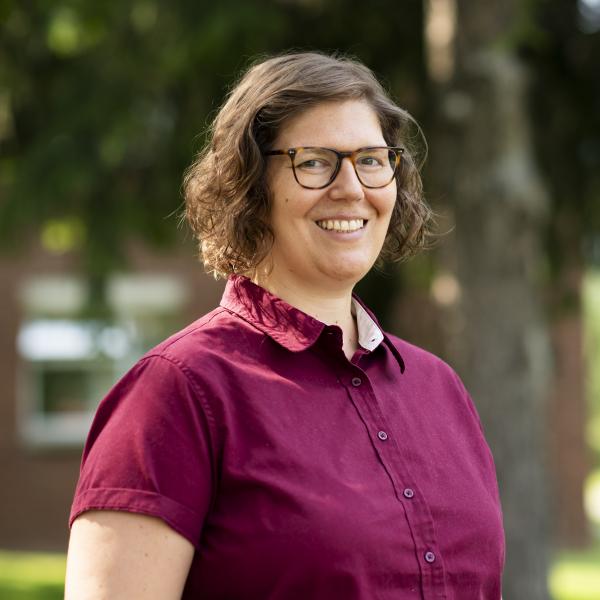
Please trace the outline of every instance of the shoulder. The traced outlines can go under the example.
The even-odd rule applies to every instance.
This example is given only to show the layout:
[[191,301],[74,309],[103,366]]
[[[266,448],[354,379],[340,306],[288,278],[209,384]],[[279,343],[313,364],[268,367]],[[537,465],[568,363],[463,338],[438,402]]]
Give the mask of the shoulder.
[[218,307],[170,336],[146,353],[145,356],[158,355],[170,355],[174,357],[184,354],[192,346],[197,350],[198,346],[210,348],[212,341],[236,335],[239,330],[240,319],[223,307]]
[[250,370],[265,340],[264,334],[235,314],[224,308],[218,307],[169,337],[148,351],[136,361],[117,382],[102,401],[98,414],[107,415],[124,408],[147,411],[151,408],[161,414],[168,412],[183,412],[190,414],[200,409],[210,418],[216,398],[228,398],[227,390],[230,382]]
[[265,335],[242,318],[223,307],[218,307],[167,338],[141,357],[137,364],[160,362],[171,366],[171,370],[179,371],[192,380],[211,378],[211,374],[224,365],[238,364],[251,357],[264,341]]
[[438,356],[420,347],[410,343],[392,334],[386,333],[386,337],[395,348],[404,362],[405,369],[408,374],[418,375],[423,374],[434,375],[452,380],[460,381],[459,377],[451,366]]
[[434,354],[393,335],[385,334],[401,356],[405,366],[404,376],[406,376],[407,386],[418,396],[429,401],[433,398],[440,401],[445,408],[452,406],[458,410],[467,414],[476,422],[479,429],[481,429],[481,422],[475,405],[461,378],[449,364]]
[[420,397],[438,398],[445,402],[449,402],[454,405],[460,405],[467,408],[469,412],[478,418],[472,399],[463,382],[453,367],[436,355],[424,349],[391,334],[385,334],[400,356],[404,364],[403,379],[407,388]]
[[217,308],[163,341],[139,358],[115,384],[99,404],[88,439],[87,446],[91,446],[102,432],[105,439],[112,439],[106,431],[120,439],[124,431],[131,432],[150,438],[156,437],[162,439],[164,430],[174,431],[178,440],[188,432],[191,440],[201,431],[200,439],[212,439],[215,435],[215,418],[212,399],[215,395],[215,383],[220,379],[214,356],[227,356],[227,348],[234,344],[237,317],[222,308]]

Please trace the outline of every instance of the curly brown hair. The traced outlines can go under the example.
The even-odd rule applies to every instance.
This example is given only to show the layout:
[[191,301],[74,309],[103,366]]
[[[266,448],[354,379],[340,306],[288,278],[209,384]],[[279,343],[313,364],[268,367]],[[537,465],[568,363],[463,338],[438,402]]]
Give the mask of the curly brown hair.
[[419,127],[409,113],[394,104],[370,70],[356,60],[313,52],[277,55],[253,65],[232,89],[210,128],[207,142],[185,174],[183,187],[186,204],[185,216],[199,242],[201,258],[207,271],[218,277],[233,274],[251,274],[270,252],[274,237],[269,223],[270,211],[270,197],[265,178],[266,162],[264,155],[286,121],[309,107],[325,101],[366,100],[377,114],[386,144],[393,146],[402,145],[405,149],[397,175],[397,199],[386,238],[378,261],[400,261],[420,250],[427,243],[432,214],[424,200],[416,140],[425,149],[426,145]]

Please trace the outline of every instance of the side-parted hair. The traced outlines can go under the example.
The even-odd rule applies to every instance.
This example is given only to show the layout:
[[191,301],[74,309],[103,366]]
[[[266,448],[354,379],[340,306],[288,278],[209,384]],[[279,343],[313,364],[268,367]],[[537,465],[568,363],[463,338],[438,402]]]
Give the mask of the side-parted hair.
[[231,274],[251,274],[270,252],[274,239],[270,223],[270,194],[266,184],[266,160],[264,156],[288,119],[317,104],[330,101],[364,100],[371,106],[378,118],[386,144],[393,146],[401,146],[405,149],[397,175],[397,197],[387,235],[378,261],[400,261],[414,254],[427,244],[432,214],[424,200],[417,156],[418,146],[412,143],[416,137],[422,148],[426,145],[420,129],[410,114],[393,103],[371,71],[357,60],[312,52],[280,55],[257,63],[246,72],[232,89],[209,129],[207,142],[185,174],[183,188],[186,204],[185,216],[199,242],[200,256],[207,271],[217,277],[226,277]]

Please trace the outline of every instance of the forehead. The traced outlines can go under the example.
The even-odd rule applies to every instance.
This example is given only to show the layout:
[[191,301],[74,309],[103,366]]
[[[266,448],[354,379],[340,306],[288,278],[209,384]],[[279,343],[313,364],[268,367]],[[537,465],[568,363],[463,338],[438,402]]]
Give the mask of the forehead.
[[286,148],[298,146],[319,146],[330,147],[341,150],[353,150],[359,147],[373,145],[386,145],[377,114],[368,102],[364,100],[345,100],[319,103],[290,118],[282,127],[278,134],[275,142],[277,148]]

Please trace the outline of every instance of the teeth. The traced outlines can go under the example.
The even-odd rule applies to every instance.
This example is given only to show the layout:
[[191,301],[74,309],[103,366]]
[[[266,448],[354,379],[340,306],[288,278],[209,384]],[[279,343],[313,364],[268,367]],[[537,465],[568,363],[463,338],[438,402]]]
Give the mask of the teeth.
[[351,232],[363,228],[364,224],[364,219],[354,219],[352,220],[325,220],[317,221],[318,226],[325,230],[330,230],[342,232]]

